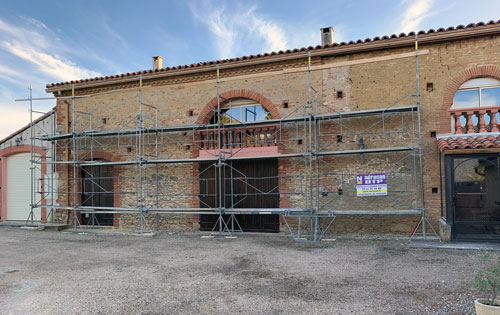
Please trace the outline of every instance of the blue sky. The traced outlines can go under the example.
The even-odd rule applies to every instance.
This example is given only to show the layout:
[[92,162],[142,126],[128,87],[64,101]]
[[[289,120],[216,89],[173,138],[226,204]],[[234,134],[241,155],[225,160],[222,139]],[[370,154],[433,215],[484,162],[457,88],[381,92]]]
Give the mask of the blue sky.
[[[0,139],[29,122],[26,103],[14,102],[14,99],[27,97],[28,86],[32,84],[35,97],[47,96],[44,90],[47,83],[148,69],[152,67],[152,56],[161,55],[164,59],[164,67],[312,45],[320,44],[319,27],[334,26],[334,41],[338,42],[403,32],[500,19],[500,0],[465,1],[461,0],[393,0],[261,1],[125,1],[54,1],[50,0],[38,1],[2,0],[0,4],[0,119]],[[36,109],[48,110],[56,104],[52,101],[37,102]]]

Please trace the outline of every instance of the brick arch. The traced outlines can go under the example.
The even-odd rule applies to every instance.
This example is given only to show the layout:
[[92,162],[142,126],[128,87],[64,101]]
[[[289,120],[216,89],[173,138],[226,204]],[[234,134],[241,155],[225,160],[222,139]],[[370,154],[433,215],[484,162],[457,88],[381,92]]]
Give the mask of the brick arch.
[[462,84],[471,79],[482,77],[492,77],[500,80],[500,67],[493,65],[483,65],[481,66],[473,66],[466,69],[458,76],[453,79],[447,88],[443,100],[441,107],[440,113],[440,121],[439,125],[438,132],[442,134],[453,132],[451,130],[450,120],[448,110],[452,105],[455,93]]
[[102,159],[111,162],[117,162],[122,160],[117,156],[109,152],[98,150],[93,150],[92,154],[94,159]]
[[[222,106],[226,104],[230,99],[241,98],[245,98],[253,100],[260,104],[269,111],[273,119],[280,118],[278,107],[260,93],[254,91],[243,89],[239,89],[237,90],[232,90],[224,92],[220,95],[220,105]],[[201,111],[196,123],[199,124],[208,124],[213,115],[212,114],[212,110],[217,107],[217,97],[214,97]]]

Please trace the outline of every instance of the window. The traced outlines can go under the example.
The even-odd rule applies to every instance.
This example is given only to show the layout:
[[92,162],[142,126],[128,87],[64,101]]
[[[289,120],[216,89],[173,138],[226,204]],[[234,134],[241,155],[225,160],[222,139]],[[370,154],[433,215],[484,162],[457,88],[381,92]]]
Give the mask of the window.
[[[455,109],[466,109],[482,107],[500,107],[500,81],[494,78],[486,78],[478,78],[467,81],[460,86],[454,96],[452,108]],[[479,120],[476,114],[472,114],[470,117],[474,126],[477,126]],[[460,123],[463,127],[467,122],[465,115],[460,115]],[[484,117],[485,124],[489,124],[491,120],[490,114],[488,112]],[[497,121],[500,121],[500,113],[496,112]]]
[[[240,122],[242,123],[249,122],[266,120],[270,120],[271,116],[269,112],[260,104],[252,100],[248,99],[237,99],[233,100],[229,100],[229,102],[222,107],[221,112],[221,122],[226,123],[236,123]],[[211,124],[217,123],[216,117],[216,113],[211,120]]]
[[500,81],[493,78],[479,78],[470,80],[461,85],[457,92],[455,94],[452,108],[466,108],[483,107],[500,106]]

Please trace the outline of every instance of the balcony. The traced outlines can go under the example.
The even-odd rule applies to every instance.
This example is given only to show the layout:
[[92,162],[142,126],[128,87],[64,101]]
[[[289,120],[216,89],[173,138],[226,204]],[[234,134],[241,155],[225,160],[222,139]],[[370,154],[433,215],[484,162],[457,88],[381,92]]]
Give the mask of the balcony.
[[231,156],[249,157],[253,156],[274,155],[278,154],[277,137],[275,132],[279,129],[278,125],[262,125],[264,126],[245,127],[241,127],[229,129],[224,128],[220,130],[215,129],[203,130],[199,132],[200,153],[199,157],[202,158],[212,157],[218,154],[219,146],[219,134],[220,136],[220,147],[222,155]]
[[451,117],[452,133],[459,134],[485,133],[494,132],[499,132],[500,108],[499,106],[495,106],[491,107],[460,108],[452,108],[448,110]]

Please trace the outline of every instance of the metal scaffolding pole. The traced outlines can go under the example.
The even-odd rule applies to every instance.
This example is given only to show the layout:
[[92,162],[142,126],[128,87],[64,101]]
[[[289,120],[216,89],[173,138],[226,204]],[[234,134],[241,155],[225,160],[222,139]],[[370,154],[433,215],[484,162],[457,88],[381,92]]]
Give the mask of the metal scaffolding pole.
[[[79,160],[79,147],[78,140],[80,140],[77,134],[76,125],[76,121],[75,96],[75,89],[74,84],[71,84],[71,94],[72,96],[71,101],[72,131],[73,137],[72,148],[73,146],[72,154],[73,164],[72,162],[73,170],[73,190],[72,194],[73,208],[73,225],[74,231],[77,231],[79,226],[81,230],[80,222],[78,216],[78,197],[77,193],[78,189],[78,176],[77,172],[79,168],[78,164]],[[67,196],[68,199],[71,196]]]
[[32,88],[33,87],[29,86],[29,102],[30,124],[30,175],[31,179],[30,190],[30,212],[27,219],[25,223],[27,227],[29,222],[31,226],[35,225],[34,211],[36,199],[36,194],[35,185],[36,181],[35,166],[35,154],[34,149],[35,145],[34,138],[34,133],[33,110],[33,105]]
[[420,224],[422,229],[422,235],[425,240],[427,237],[427,224],[436,236],[437,234],[432,225],[428,221],[426,216],[425,197],[423,175],[422,143],[421,126],[421,114],[420,91],[419,62],[418,45],[418,35],[416,32],[415,37],[415,62],[416,84],[417,113],[418,135],[418,144],[417,148],[416,153],[418,157],[419,171],[419,178],[420,194],[421,206],[420,204],[421,212],[421,218],[417,226],[414,230],[411,236],[412,238],[417,232],[417,230]]

